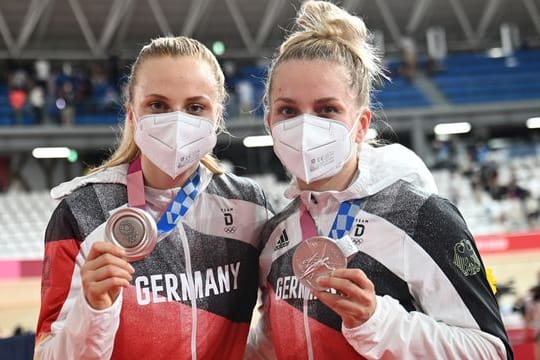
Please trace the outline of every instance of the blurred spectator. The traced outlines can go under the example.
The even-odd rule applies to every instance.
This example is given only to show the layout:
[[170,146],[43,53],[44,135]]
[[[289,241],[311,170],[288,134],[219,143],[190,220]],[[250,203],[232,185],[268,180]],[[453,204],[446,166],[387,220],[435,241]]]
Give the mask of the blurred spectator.
[[86,112],[91,112],[95,111],[95,107],[94,100],[92,97],[93,85],[89,76],[82,71],[81,71],[74,76],[72,81],[74,96],[74,106],[78,109],[82,110]]
[[23,115],[24,107],[26,102],[27,96],[26,92],[20,87],[13,87],[9,89],[8,97],[10,105],[12,109],[14,115],[15,123],[19,125],[22,124],[24,113]]
[[520,329],[525,327],[525,323],[523,311],[519,308],[519,304],[515,300],[515,295],[514,280],[511,280],[505,283],[497,283],[497,292],[495,293],[502,317],[504,323],[506,328],[516,328]]
[[504,197],[509,198],[517,198],[521,200],[523,200],[530,195],[529,191],[525,189],[518,185],[517,180],[516,174],[514,173],[513,173],[509,184],[501,188],[501,192],[502,192]]
[[540,270],[537,274],[537,284],[530,289],[528,297],[525,303],[525,318],[527,325],[535,330],[536,336],[536,349],[537,359],[540,359]]
[[416,71],[417,63],[417,51],[415,42],[413,38],[409,36],[403,36],[401,40],[400,45],[402,56],[402,61],[397,72],[406,79],[411,80],[414,75]]
[[238,104],[238,97],[236,93],[236,83],[238,80],[237,68],[235,62],[231,61],[225,61],[222,65],[225,77],[225,85],[227,89],[228,93],[228,100],[226,106],[226,116],[228,120],[234,117],[238,116],[239,111]]
[[40,85],[36,83],[31,88],[28,95],[28,99],[29,103],[32,108],[35,119],[38,124],[45,124],[44,114],[45,96],[45,92],[44,88]]
[[130,67],[125,64],[126,60],[121,60],[116,56],[111,56],[108,61],[106,66],[107,70],[107,74],[108,82],[112,85],[116,92],[118,94],[122,92],[122,87],[126,78],[124,72]]
[[40,59],[39,59],[34,62],[34,66],[35,78],[37,84],[43,87],[46,87],[50,77],[50,64],[48,60]]
[[95,63],[91,65],[91,80],[92,88],[94,89],[102,87],[107,85],[108,84],[108,80],[104,69],[102,65],[100,64]]
[[76,96],[75,81],[75,77],[73,73],[73,67],[71,63],[66,61],[62,65],[62,70],[56,80],[57,95],[56,106],[60,112],[60,121],[62,125],[70,125],[74,123],[75,109],[75,100]]
[[96,103],[97,107],[91,110],[97,110],[101,112],[113,112],[119,108],[120,101],[118,93],[113,85],[108,80],[105,70],[101,64],[93,64],[90,81],[92,89],[91,94],[91,101]]
[[432,145],[435,152],[435,162],[434,166],[437,168],[446,168],[450,169],[455,167],[455,150],[453,142],[449,141],[442,141],[436,139]]
[[9,85],[14,88],[22,89],[26,89],[28,79],[28,75],[26,71],[22,68],[17,68],[13,73],[10,80],[10,84]]
[[528,225],[530,229],[535,229],[539,227],[540,208],[540,204],[538,199],[534,198],[530,193],[525,199],[524,203],[525,207],[525,212],[527,219]]
[[426,64],[426,70],[429,75],[434,75],[445,70],[444,65],[444,60],[447,54],[447,48],[445,31],[443,27],[437,26],[433,26],[428,28],[426,32],[427,42],[427,50],[428,60]]
[[252,83],[246,79],[242,79],[237,82],[235,89],[238,95],[239,107],[240,114],[243,115],[247,114],[254,110],[254,97],[255,99],[254,89]]
[[529,195],[529,191],[523,188],[517,184],[517,180],[515,174],[513,174],[509,183],[505,185],[501,185],[499,181],[499,174],[495,164],[490,164],[487,166],[483,167],[485,171],[486,175],[485,179],[486,181],[485,185],[490,194],[493,198],[497,200],[510,199],[516,199],[523,200]]
[[439,60],[430,57],[425,64],[425,68],[427,73],[429,76],[433,76],[446,70],[443,62]]
[[7,191],[8,187],[9,187],[10,177],[11,172],[10,169],[10,161],[11,157],[7,156],[0,156],[0,193],[6,191]]
[[121,108],[120,103],[120,99],[118,94],[115,89],[111,86],[107,86],[105,94],[101,98],[98,103],[98,110],[105,112],[112,112],[116,111]]
[[74,121],[75,111],[75,94],[73,82],[70,80],[66,80],[62,85],[59,91],[57,102],[57,106],[60,111],[61,121],[61,125],[72,125]]
[[20,326],[16,326],[14,330],[12,335],[15,336],[23,335],[25,333],[24,329]]

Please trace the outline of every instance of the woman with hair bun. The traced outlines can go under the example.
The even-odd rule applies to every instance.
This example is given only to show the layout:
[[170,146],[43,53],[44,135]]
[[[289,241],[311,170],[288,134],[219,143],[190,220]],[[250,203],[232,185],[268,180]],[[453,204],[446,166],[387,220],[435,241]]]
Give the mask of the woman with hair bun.
[[473,238],[458,210],[447,200],[439,197],[432,177],[425,165],[414,153],[400,145],[374,146],[364,142],[371,121],[370,100],[372,84],[382,76],[380,60],[368,41],[368,32],[363,20],[328,2],[307,0],[302,6],[296,19],[297,31],[292,33],[280,47],[269,70],[266,90],[267,124],[274,141],[274,152],[294,178],[285,195],[294,201],[269,222],[263,236],[268,239],[260,259],[262,314],[255,330],[251,333],[248,358],[347,359],[509,359],[513,357],[495,298]]

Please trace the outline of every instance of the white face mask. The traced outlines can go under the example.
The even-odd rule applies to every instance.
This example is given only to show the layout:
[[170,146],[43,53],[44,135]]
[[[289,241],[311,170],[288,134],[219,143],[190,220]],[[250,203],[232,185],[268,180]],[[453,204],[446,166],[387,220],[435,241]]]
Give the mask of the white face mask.
[[215,145],[217,139],[215,126],[212,120],[182,112],[169,112],[160,114],[146,115],[138,120],[135,131],[135,141],[142,153],[156,166],[172,178],[175,178],[201,159],[205,155],[211,152]]
[[354,144],[351,134],[356,124],[350,131],[345,124],[339,121],[323,118],[308,114],[303,114],[296,117],[276,123],[272,127],[272,135],[274,143],[274,151],[284,166],[296,177],[308,183],[333,176],[341,170],[351,155]]

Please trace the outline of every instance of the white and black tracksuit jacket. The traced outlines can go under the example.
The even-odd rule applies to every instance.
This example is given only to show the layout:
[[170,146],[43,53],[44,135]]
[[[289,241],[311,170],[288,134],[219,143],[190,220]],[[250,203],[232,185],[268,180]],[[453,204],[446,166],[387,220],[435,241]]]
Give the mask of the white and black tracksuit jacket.
[[[248,358],[306,359],[444,359],[509,359],[513,357],[494,295],[486,278],[485,270],[471,234],[458,210],[446,200],[436,195],[436,187],[429,171],[416,155],[400,145],[391,145],[378,148],[363,144],[359,154],[359,172],[352,184],[342,192],[317,192],[301,191],[293,183],[286,194],[294,199],[288,207],[272,219],[267,228],[268,241],[261,255],[262,317],[256,330],[251,333]],[[295,248],[302,240],[299,216],[299,203],[303,202],[314,219],[320,235],[328,235],[341,202],[358,198],[363,199],[362,207],[349,234],[359,250],[348,262],[348,267],[362,269],[375,286],[377,304],[375,312],[367,322],[355,328],[345,329],[339,316],[307,292],[294,276],[291,261]]]
[[[262,247],[261,230],[272,214],[268,209],[265,196],[260,187],[251,180],[228,174],[214,175],[202,165],[200,193],[181,222],[187,236],[182,236],[178,227],[158,242],[152,253],[147,258],[131,263],[135,270],[131,285],[123,291],[110,308],[98,311],[91,308],[84,298],[81,285],[81,268],[92,244],[96,241],[104,239],[104,222],[112,211],[127,204],[126,180],[127,164],[88,176],[75,179],[52,190],[53,197],[62,199],[53,214],[46,231],[41,310],[37,330],[36,359],[218,359],[243,359],[253,308],[256,302],[258,287],[258,257]],[[174,196],[174,191],[159,191],[146,188],[147,210],[151,202],[162,202],[165,208]]]

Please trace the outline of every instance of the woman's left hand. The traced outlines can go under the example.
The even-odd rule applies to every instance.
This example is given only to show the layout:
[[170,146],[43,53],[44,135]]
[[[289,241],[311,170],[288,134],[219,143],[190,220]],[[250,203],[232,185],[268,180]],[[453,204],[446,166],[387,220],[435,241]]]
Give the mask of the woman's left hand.
[[373,314],[377,305],[374,285],[362,270],[358,269],[349,269],[345,268],[335,270],[331,276],[322,276],[317,281],[321,287],[332,288],[338,291],[337,295],[329,292],[313,292],[316,297],[341,317],[345,327],[352,328],[360,325],[367,321]]

